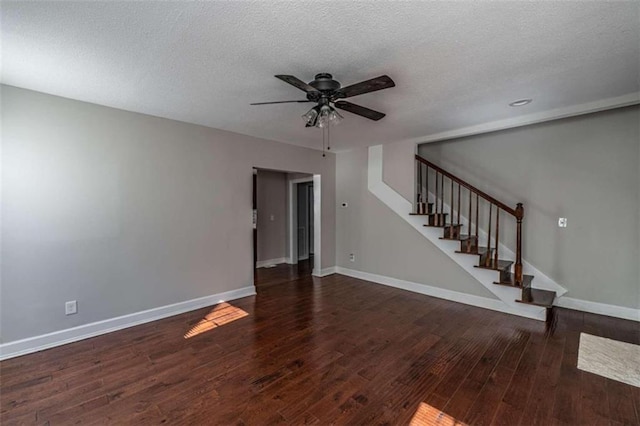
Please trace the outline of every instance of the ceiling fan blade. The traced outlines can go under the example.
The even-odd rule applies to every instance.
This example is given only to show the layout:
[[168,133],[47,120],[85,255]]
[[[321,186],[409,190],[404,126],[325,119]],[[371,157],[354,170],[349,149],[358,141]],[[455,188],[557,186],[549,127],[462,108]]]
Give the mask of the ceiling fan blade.
[[275,77],[302,90],[308,93],[311,92],[318,92],[315,88],[308,84],[293,76],[289,75],[275,75]]
[[334,103],[335,107],[349,112],[355,114],[359,115],[372,120],[377,121],[383,118],[386,114],[377,111],[358,105],[345,101],[338,101]]
[[271,104],[290,103],[303,103],[312,102],[314,101],[306,100],[293,100],[289,101],[278,101],[268,102],[252,103],[249,105],[264,105]]
[[384,89],[394,87],[395,85],[394,81],[386,75],[384,75],[372,79],[351,85],[337,90],[336,92],[339,98],[345,98],[359,95]]

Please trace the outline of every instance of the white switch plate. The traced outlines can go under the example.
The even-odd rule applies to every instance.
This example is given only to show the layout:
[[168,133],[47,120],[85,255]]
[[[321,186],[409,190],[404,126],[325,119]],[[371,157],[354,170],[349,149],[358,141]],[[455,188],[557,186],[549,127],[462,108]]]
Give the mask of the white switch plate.
[[562,218],[562,217],[558,219],[558,227],[561,227],[566,228],[567,226],[567,218]]
[[351,262],[355,262],[355,253],[354,255],[353,253],[349,255],[349,259]]
[[275,217],[272,213],[270,216],[270,221],[274,221],[275,219]]
[[73,300],[75,301],[69,301],[65,303],[65,315],[69,315],[76,314],[77,312],[77,301]]

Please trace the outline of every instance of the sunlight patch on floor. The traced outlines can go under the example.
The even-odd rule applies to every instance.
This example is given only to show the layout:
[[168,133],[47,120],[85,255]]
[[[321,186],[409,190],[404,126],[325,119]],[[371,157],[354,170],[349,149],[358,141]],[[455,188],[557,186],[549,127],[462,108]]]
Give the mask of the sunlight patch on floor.
[[464,426],[465,424],[448,415],[440,410],[424,402],[420,404],[410,422],[410,426]]
[[592,335],[585,333],[581,333],[579,346],[577,368],[581,370],[634,386],[640,387],[640,345],[633,344]]
[[183,336],[187,339],[231,322],[249,315],[247,312],[226,302],[224,302],[217,305],[208,313],[194,326]]

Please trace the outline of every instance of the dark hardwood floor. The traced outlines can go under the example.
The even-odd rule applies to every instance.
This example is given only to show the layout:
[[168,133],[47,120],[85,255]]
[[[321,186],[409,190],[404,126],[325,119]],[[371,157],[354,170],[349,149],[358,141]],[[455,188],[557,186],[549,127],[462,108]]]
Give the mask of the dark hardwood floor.
[[283,267],[280,272],[288,278],[278,284],[277,271],[259,271],[258,295],[6,361],[0,363],[1,424],[64,424],[87,423],[144,424],[352,424],[418,424],[431,425],[476,424],[531,425],[535,424],[618,425],[639,423],[640,389],[576,369],[579,332],[584,332],[639,344],[640,334],[637,323],[558,308],[551,325],[407,292],[338,275],[318,279],[296,274]]
[[286,264],[279,264],[273,267],[267,267],[255,269],[255,283],[256,287],[261,288],[271,285],[294,281],[301,278],[311,276],[313,268],[313,254],[309,259],[303,260],[294,265]]

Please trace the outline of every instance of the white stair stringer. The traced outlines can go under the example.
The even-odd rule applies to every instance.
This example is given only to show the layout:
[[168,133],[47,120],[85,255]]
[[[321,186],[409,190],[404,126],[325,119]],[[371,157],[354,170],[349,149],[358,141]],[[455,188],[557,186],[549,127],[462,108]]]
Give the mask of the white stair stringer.
[[546,309],[541,307],[519,303],[514,300],[521,298],[521,289],[493,284],[498,278],[498,271],[490,270],[475,267],[478,261],[478,257],[454,253],[459,247],[459,241],[445,240],[441,239],[443,230],[439,227],[424,227],[424,217],[410,215],[413,207],[411,203],[390,187],[383,180],[383,150],[382,145],[369,147],[368,160],[368,190],[421,234],[442,251],[499,299],[505,305],[501,311],[525,317],[544,321],[546,317]]

